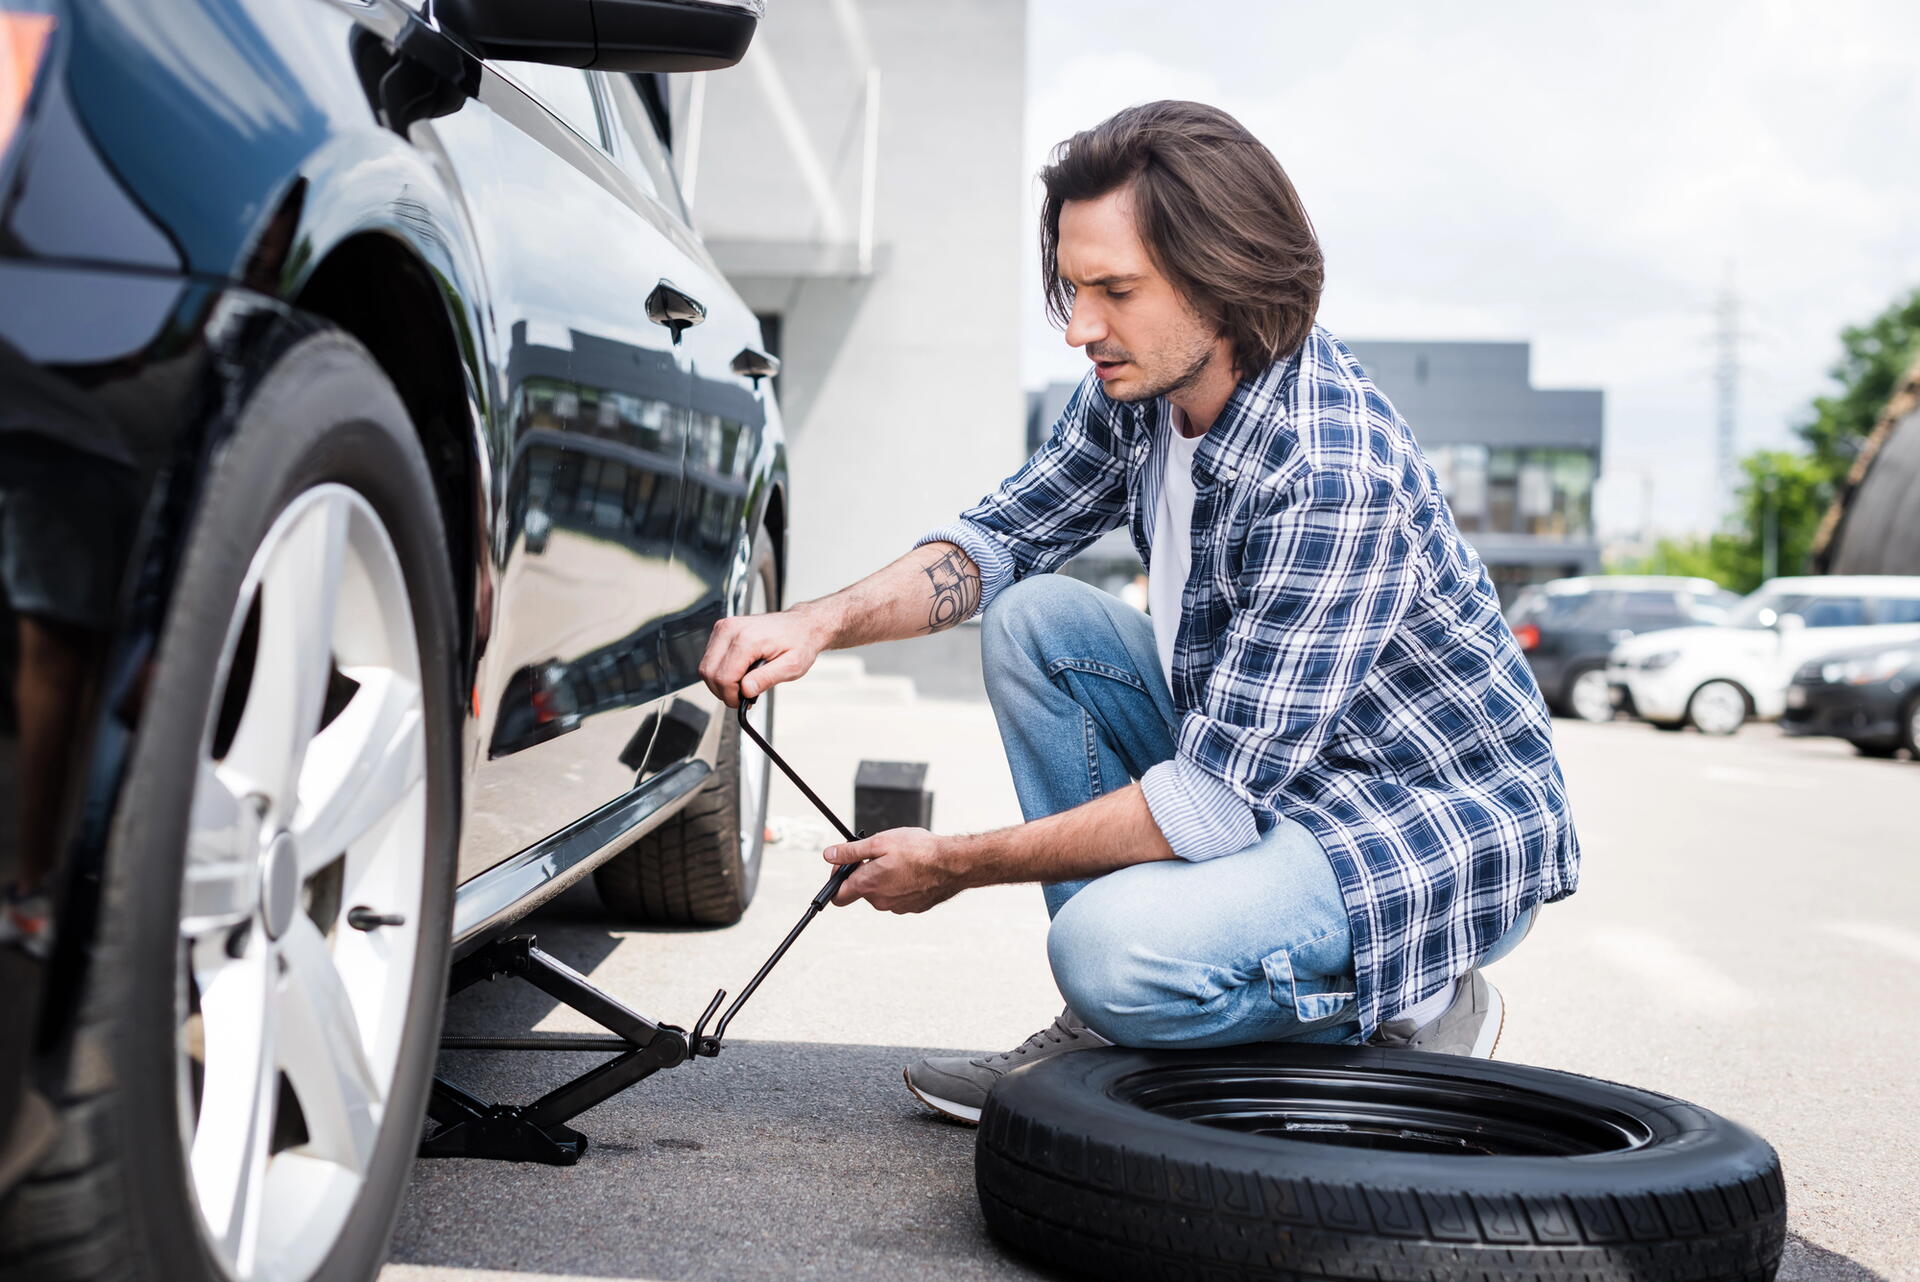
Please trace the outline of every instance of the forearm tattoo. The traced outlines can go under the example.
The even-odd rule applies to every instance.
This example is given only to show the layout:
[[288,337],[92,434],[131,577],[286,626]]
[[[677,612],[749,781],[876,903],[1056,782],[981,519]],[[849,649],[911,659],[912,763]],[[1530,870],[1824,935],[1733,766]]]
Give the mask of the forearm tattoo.
[[979,603],[981,587],[977,568],[969,557],[957,550],[945,554],[923,568],[930,582],[932,599],[928,623],[923,631],[931,633],[950,627],[970,617]]

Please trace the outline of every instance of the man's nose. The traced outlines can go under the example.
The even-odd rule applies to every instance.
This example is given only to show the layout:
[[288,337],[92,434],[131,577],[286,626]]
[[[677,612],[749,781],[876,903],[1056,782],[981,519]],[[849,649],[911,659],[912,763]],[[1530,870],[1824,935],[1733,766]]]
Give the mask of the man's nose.
[[1106,327],[1098,309],[1077,296],[1071,310],[1064,340],[1071,346],[1083,347],[1103,339],[1106,335]]

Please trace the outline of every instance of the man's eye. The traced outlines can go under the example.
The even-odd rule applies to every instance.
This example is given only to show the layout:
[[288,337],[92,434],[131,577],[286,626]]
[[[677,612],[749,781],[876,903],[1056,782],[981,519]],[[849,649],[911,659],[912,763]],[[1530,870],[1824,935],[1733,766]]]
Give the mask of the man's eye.
[[1116,300],[1123,300],[1131,296],[1131,291],[1123,291],[1109,290],[1109,298]]

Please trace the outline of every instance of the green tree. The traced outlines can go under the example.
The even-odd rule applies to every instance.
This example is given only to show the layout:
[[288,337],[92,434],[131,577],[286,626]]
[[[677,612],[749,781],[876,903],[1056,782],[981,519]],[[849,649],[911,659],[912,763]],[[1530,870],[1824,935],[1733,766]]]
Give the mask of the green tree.
[[1841,335],[1843,357],[1828,372],[1841,387],[1837,394],[1814,399],[1811,417],[1794,428],[1807,446],[1827,482],[1836,485],[1842,481],[1898,381],[1920,350],[1920,288],[1889,306],[1864,326],[1848,327]]
[[1615,573],[1688,575],[1709,578],[1738,593],[1750,592],[1769,577],[1805,573],[1814,534],[1831,499],[1832,486],[1821,463],[1812,456],[1764,449],[1745,456],[1740,462],[1742,480],[1736,494],[1736,507],[1730,530],[1705,537],[1660,539],[1649,554],[1610,566]]

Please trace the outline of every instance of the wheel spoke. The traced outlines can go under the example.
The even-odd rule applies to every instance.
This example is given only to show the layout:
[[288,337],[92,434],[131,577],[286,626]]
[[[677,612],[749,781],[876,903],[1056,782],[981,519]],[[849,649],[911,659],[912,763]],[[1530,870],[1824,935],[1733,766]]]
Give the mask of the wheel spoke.
[[352,699],[310,746],[300,783],[300,805],[293,829],[299,846],[303,876],[311,876],[370,831],[424,780],[424,739],[419,687],[386,669],[351,669],[345,673],[360,684]]
[[307,745],[317,731],[332,668],[333,615],[337,601],[350,511],[345,502],[324,497],[307,505],[295,518],[270,555],[261,583],[260,627],[253,673],[242,716],[226,760],[270,800],[269,819],[278,826],[290,816]]
[[300,1103],[309,1138],[302,1150],[363,1175],[369,1169],[378,1129],[383,1093],[366,1055],[362,1033],[349,997],[324,938],[310,919],[301,914],[281,942],[288,971],[278,996],[282,1064]]
[[190,1150],[190,1165],[201,1211],[222,1254],[242,1277],[252,1273],[279,1089],[275,1049],[275,1004],[272,993],[279,962],[264,937],[257,931],[244,955],[214,970],[200,997],[205,1066],[199,1118]]
[[253,912],[258,902],[258,863],[261,816],[251,801],[238,795],[214,763],[203,762],[195,781],[183,887],[180,932],[185,937],[197,937],[209,931],[236,926]]

